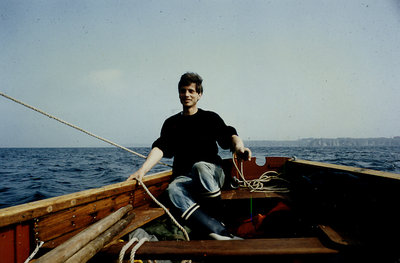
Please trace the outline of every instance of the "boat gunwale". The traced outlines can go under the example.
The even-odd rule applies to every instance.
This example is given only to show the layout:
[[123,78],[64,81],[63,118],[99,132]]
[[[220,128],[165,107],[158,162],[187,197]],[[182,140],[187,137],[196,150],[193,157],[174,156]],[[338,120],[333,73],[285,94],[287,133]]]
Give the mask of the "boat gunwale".
[[[100,187],[81,191],[59,196],[36,201],[0,209],[0,227],[4,227],[23,222],[42,216],[88,203],[126,192],[133,191],[137,188],[138,184],[136,180],[128,181],[107,185]],[[168,170],[148,175],[143,178],[143,182],[147,185],[152,185],[165,180],[169,180],[172,175],[172,170]]]
[[348,172],[363,176],[363,175],[367,176],[371,176],[383,178],[390,179],[400,180],[400,174],[383,171],[380,171],[376,170],[357,167],[344,165],[334,164],[323,162],[304,160],[299,159],[295,160],[291,159],[292,160],[288,160],[288,163],[292,163],[292,164],[317,168],[330,169]]

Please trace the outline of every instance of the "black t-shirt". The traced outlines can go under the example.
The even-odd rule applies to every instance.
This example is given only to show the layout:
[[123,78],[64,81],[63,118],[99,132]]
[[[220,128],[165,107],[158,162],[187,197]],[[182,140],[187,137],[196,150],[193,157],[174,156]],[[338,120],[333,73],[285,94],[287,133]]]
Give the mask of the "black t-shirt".
[[198,109],[197,114],[186,116],[181,113],[169,117],[164,123],[162,128],[160,137],[153,143],[152,147],[158,147],[163,151],[164,157],[170,158],[174,157],[173,171],[176,176],[191,171],[193,164],[200,161],[204,161],[217,164],[221,164],[221,159],[218,153],[217,141],[221,148],[226,149],[230,148],[232,145],[231,135],[237,135],[235,128],[226,125],[220,116],[214,112]]

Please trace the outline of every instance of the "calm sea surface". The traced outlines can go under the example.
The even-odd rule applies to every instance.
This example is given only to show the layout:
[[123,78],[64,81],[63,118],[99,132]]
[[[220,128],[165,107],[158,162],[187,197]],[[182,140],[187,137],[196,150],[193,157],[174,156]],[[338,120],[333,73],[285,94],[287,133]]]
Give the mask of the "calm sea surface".
[[[74,192],[102,186],[123,181],[143,163],[143,159],[116,148],[0,148],[0,208],[6,207]],[[308,148],[302,147],[252,147],[253,155],[258,159],[257,163],[263,165],[266,156],[285,156],[290,157],[295,156],[299,159],[304,159],[392,172],[400,174],[400,147],[312,147]],[[146,156],[151,148],[131,148]],[[169,169],[169,167],[158,165],[150,172],[156,172]],[[229,151],[221,151],[220,155],[224,158],[230,157]],[[167,163],[172,164],[171,159],[162,159]]]

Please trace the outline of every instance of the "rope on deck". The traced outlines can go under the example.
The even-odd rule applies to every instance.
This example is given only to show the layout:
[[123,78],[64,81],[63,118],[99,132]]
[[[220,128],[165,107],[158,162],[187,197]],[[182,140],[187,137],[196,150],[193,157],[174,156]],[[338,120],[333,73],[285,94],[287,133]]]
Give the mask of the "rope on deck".
[[285,193],[289,192],[289,189],[285,187],[267,186],[265,184],[269,183],[273,180],[280,180],[286,182],[284,183],[289,183],[285,179],[281,178],[277,172],[275,171],[269,171],[262,173],[258,179],[248,180],[246,180],[244,175],[243,168],[243,160],[241,163],[241,168],[239,169],[238,167],[236,154],[233,154],[233,156],[232,160],[235,167],[241,179],[237,179],[239,186],[245,188],[249,188],[251,192],[274,192]]

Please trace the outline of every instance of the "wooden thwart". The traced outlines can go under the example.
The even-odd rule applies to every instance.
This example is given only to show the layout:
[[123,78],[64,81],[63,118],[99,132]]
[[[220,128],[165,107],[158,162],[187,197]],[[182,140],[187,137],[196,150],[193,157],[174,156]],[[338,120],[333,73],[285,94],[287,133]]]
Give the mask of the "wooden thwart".
[[[144,259],[200,259],[216,257],[258,257],[281,256],[302,256],[321,255],[338,254],[337,250],[325,247],[316,237],[310,237],[308,238],[287,238],[265,239],[251,239],[226,241],[206,240],[184,241],[168,241],[146,242],[142,245],[136,253],[137,258]],[[102,253],[110,255],[118,255],[125,242],[119,243],[102,250]],[[130,248],[125,254],[130,255]]]
[[249,189],[245,188],[237,188],[239,189],[227,190],[223,190],[221,193],[221,198],[225,200],[244,199],[249,199],[251,198],[256,199],[263,198],[261,199],[269,198],[273,198],[286,199],[288,198],[280,194],[272,192],[251,192]]

